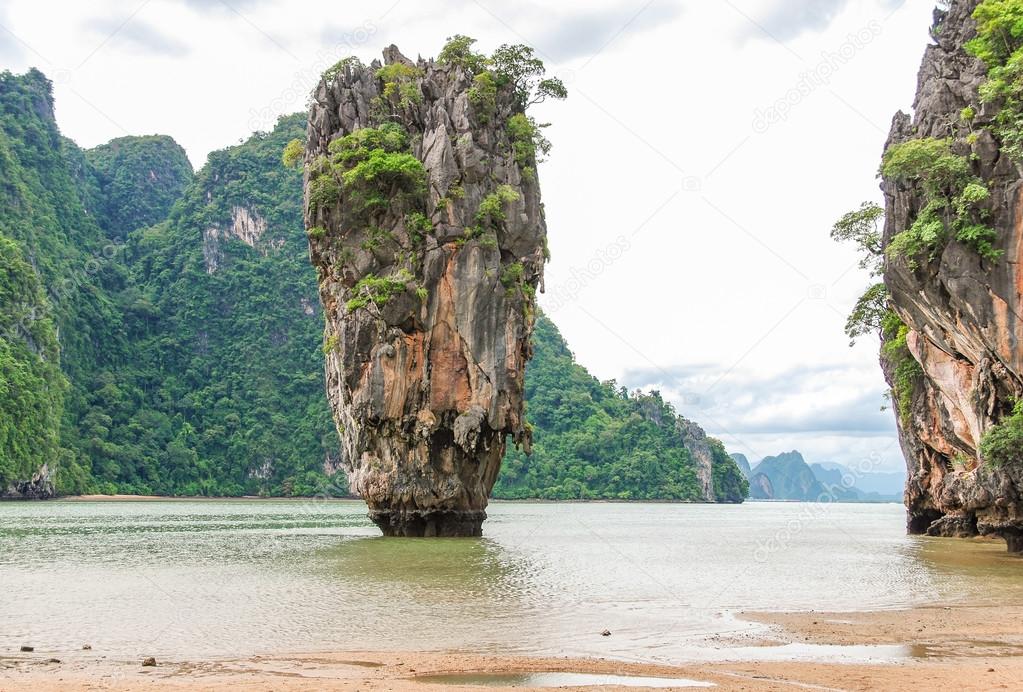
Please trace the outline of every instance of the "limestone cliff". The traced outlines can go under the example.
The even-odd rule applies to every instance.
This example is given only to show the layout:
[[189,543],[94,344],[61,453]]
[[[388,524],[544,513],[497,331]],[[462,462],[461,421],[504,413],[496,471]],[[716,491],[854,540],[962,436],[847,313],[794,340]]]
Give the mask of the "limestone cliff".
[[[950,151],[964,162],[965,174],[982,183],[989,195],[975,194],[978,223],[993,229],[989,248],[973,241],[963,231],[923,253],[917,262],[892,256],[892,242],[927,213],[927,181],[885,173],[883,186],[887,204],[883,243],[890,249],[883,274],[893,309],[905,326],[901,334],[887,332],[881,361],[895,398],[900,437],[909,470],[905,495],[910,532],[950,536],[1001,535],[1013,551],[1023,550],[1023,471],[1017,466],[992,464],[979,452],[982,435],[1012,412],[1014,401],[1023,395],[1023,355],[1020,313],[1023,296],[1023,268],[1021,264],[1023,221],[1019,164],[1007,156],[993,126],[1000,104],[979,99],[978,90],[989,73],[985,64],[968,53],[964,45],[977,33],[972,15],[978,0],[953,0],[947,10],[935,10],[934,44],[927,47],[920,71],[913,118],[901,112],[894,117],[887,152],[910,140],[929,138],[950,142]],[[912,360],[902,364],[891,345],[901,337]]]
[[326,74],[313,95],[305,150],[306,224],[326,318],[325,344],[328,396],[343,443],[351,488],[368,502],[371,517],[386,535],[478,535],[509,436],[528,449],[531,434],[524,418],[523,382],[534,319],[534,297],[545,263],[546,229],[525,105],[511,85],[497,86],[457,64],[408,60],[393,45],[385,50],[383,63],[343,62]]
[[706,433],[698,424],[680,416],[676,423],[676,428],[694,462],[698,481],[704,498],[709,502],[715,501],[715,497],[713,477],[713,468],[715,461],[712,447]]

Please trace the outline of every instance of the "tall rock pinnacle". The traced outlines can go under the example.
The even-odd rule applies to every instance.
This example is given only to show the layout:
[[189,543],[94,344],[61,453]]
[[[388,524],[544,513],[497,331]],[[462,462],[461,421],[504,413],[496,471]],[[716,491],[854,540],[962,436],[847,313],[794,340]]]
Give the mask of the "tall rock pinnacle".
[[[1023,53],[1023,37],[1014,32],[1002,33],[995,22],[1005,6],[973,0],[953,0],[946,10],[935,11],[934,44],[928,47],[920,70],[913,117],[900,113],[895,116],[882,168],[886,206],[884,282],[892,311],[883,326],[882,364],[891,386],[908,473],[906,493],[910,532],[949,536],[997,535],[1005,538],[1011,550],[1023,552],[1023,410],[1013,405],[1023,397],[1023,183],[1021,179],[1018,96],[1004,95],[998,90],[998,66]],[[986,19],[992,40],[973,17],[979,5],[985,5],[977,16]]]
[[[387,536],[478,536],[509,436],[528,449],[531,434],[524,418],[523,383],[534,319],[535,292],[542,279],[546,250],[546,229],[536,170],[536,152],[548,146],[524,108],[544,89],[533,61],[531,74],[500,72],[464,42],[443,61],[410,61],[393,45],[384,50],[384,64],[347,59],[326,72],[313,95],[304,154],[306,224],[326,317],[325,343],[327,392],[344,448],[351,489],[366,499],[373,520]],[[564,97],[559,81],[548,95]]]

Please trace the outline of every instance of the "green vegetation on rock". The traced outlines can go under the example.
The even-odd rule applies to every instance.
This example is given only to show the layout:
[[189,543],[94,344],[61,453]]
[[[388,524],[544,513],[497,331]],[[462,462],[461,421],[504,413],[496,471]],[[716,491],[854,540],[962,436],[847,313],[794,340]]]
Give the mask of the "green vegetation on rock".
[[[533,427],[533,448],[530,456],[519,450],[509,450],[493,495],[498,498],[589,499],[663,499],[698,501],[703,498],[695,465],[676,426],[680,418],[658,393],[630,394],[613,382],[601,383],[576,362],[558,330],[544,315],[537,316],[534,334],[534,356],[526,370],[527,417]],[[714,492],[721,501],[740,501],[746,497],[746,482],[735,463],[718,443],[712,440]]]
[[913,268],[922,256],[927,255],[928,261],[933,260],[951,237],[968,245],[986,259],[996,260],[1003,254],[991,244],[997,236],[995,230],[984,222],[989,215],[984,205],[989,196],[988,187],[972,172],[969,159],[953,152],[951,139],[922,138],[891,145],[884,154],[881,172],[887,178],[920,183],[926,202],[910,226],[893,237],[886,251],[890,258],[902,258]]
[[384,66],[377,70],[376,74],[377,78],[384,82],[384,88],[382,94],[383,100],[395,102],[403,109],[422,102],[422,94],[415,80],[422,76],[422,71],[418,68],[401,63],[393,63]]
[[[103,182],[83,151],[61,137],[53,118],[52,86],[43,74],[34,68],[23,75],[0,73],[0,238],[6,239],[3,251],[7,288],[18,286],[16,302],[0,306],[10,329],[0,334],[5,354],[2,386],[14,400],[4,404],[27,415],[20,422],[6,423],[9,443],[20,449],[5,466],[23,472],[29,465],[49,467],[58,490],[72,492],[88,488],[90,437],[85,423],[90,401],[102,387],[95,374],[119,367],[132,351],[122,328],[122,292],[127,282],[124,243],[109,239],[123,230],[105,230],[96,225],[109,207],[103,195]],[[63,396],[63,413],[60,406],[62,384],[52,367],[57,361],[46,333],[53,328],[60,334],[60,365],[71,385]],[[54,450],[54,416],[62,416],[59,453]],[[159,206],[161,202],[138,199],[135,208],[146,212]],[[23,442],[36,433],[35,463],[29,464],[31,448]],[[138,169],[127,156],[121,162],[130,172]],[[36,274],[35,284],[23,273],[26,264]],[[147,147],[124,146],[123,152],[144,152]],[[138,197],[147,197],[149,187],[137,190]],[[181,170],[189,165],[182,159],[177,165]]]
[[998,109],[994,124],[994,130],[1002,145],[1002,151],[1017,161],[1023,160],[1023,7],[1018,0],[984,0],[975,9],[973,16],[977,23],[977,35],[965,45],[970,53],[984,61],[988,69],[987,81],[980,86],[980,97],[984,103],[997,105]]
[[892,397],[897,408],[900,420],[904,426],[909,426],[912,409],[912,400],[913,394],[922,377],[922,368],[909,350],[907,343],[908,328],[894,312],[888,310],[882,321],[882,355],[892,367]]
[[503,223],[506,219],[505,206],[519,199],[519,193],[509,185],[499,185],[496,191],[487,195],[481,202],[476,217],[477,222],[486,227],[495,227]]
[[296,138],[289,141],[282,154],[282,162],[285,167],[292,168],[296,167],[302,160],[304,156],[304,145],[301,139]]
[[[884,256],[882,248],[882,234],[880,224],[884,216],[884,210],[879,206],[871,202],[863,202],[859,208],[846,214],[836,222],[831,231],[831,237],[838,242],[852,242],[860,254],[859,267],[869,271],[871,277],[881,276]],[[857,301],[846,322],[845,331],[852,345],[858,337],[880,332],[883,317],[887,314],[889,298],[887,289],[882,282],[875,282],[869,286]]]
[[468,97],[481,121],[485,122],[494,115],[497,105],[497,93],[504,88],[510,88],[521,112],[509,115],[507,129],[512,144],[513,156],[527,179],[534,177],[538,151],[542,154],[549,153],[551,145],[541,132],[548,125],[539,123],[524,112],[531,106],[549,99],[566,99],[568,92],[561,79],[554,77],[545,77],[546,69],[542,60],[537,58],[533,49],[521,44],[503,44],[488,57],[471,49],[476,40],[460,34],[449,38],[439,55],[438,62],[463,68],[473,79],[473,85],[468,92]]
[[346,306],[347,310],[352,311],[366,307],[371,304],[382,307],[393,297],[407,290],[408,284],[413,278],[410,272],[402,270],[392,277],[378,277],[372,274],[367,275],[358,281],[352,291],[353,297],[347,301]]
[[1012,413],[1004,418],[985,432],[980,442],[979,448],[982,458],[992,466],[996,468],[1010,466],[1018,467],[1023,466],[1023,401],[1018,401],[1014,406]]
[[319,172],[310,183],[310,209],[321,210],[339,203],[342,193],[354,211],[366,215],[387,208],[395,198],[405,198],[412,207],[420,203],[425,192],[426,172],[421,162],[410,153],[408,139],[401,127],[392,123],[385,123],[377,128],[363,128],[332,141],[328,149],[330,157],[326,170]]
[[60,430],[66,381],[59,367],[59,351],[54,326],[49,314],[49,307],[38,277],[23,257],[17,243],[0,235],[0,496],[15,482],[27,480],[40,469],[40,462],[55,466],[60,454]]

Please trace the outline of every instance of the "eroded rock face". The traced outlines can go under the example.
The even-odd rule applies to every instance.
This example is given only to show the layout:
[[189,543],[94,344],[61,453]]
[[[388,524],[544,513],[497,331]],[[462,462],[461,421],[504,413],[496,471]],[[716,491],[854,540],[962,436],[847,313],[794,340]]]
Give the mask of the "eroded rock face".
[[48,464],[43,464],[29,479],[16,481],[10,484],[6,489],[0,487],[0,499],[38,500],[51,498],[56,495],[52,475]]
[[678,431],[695,464],[696,474],[700,484],[703,496],[707,502],[714,502],[716,498],[713,485],[713,454],[705,431],[693,421],[680,417],[676,425]]
[[[494,108],[478,109],[468,97],[473,78],[459,67],[426,61],[412,63],[393,46],[384,51],[384,65],[404,64],[419,73],[397,93],[376,76],[381,64],[349,64],[316,89],[310,113],[306,153],[306,223],[326,317],[325,345],[328,395],[345,450],[350,487],[367,501],[373,521],[388,535],[478,535],[509,436],[528,448],[530,435],[524,419],[523,382],[534,316],[534,292],[542,278],[546,229],[533,158],[517,161],[507,129],[508,118],[522,110],[510,90],[498,90]],[[330,156],[329,143],[357,130],[378,127],[384,122],[397,122],[408,136],[408,150],[425,168],[425,193],[392,196],[383,208],[362,214],[343,183],[337,203],[309,205],[316,162]],[[503,188],[503,220],[481,224],[478,217],[481,201]],[[360,301],[372,279],[391,280],[385,299]],[[429,230],[416,231],[412,215],[419,212],[429,220]]]
[[[1000,152],[999,145],[987,128],[996,112],[992,106],[980,107],[971,125],[978,138],[972,149],[974,171],[991,190],[989,224],[999,232],[996,247],[1005,253],[997,263],[983,259],[970,247],[952,240],[933,262],[922,262],[916,270],[901,262],[887,262],[884,278],[896,311],[910,329],[906,344],[923,371],[913,388],[909,417],[899,421],[900,437],[908,468],[906,498],[909,532],[945,536],[1002,535],[1013,551],[1023,549],[1023,475],[1018,469],[993,468],[982,460],[977,450],[982,434],[1009,411],[1023,392],[1023,355],[1021,326],[1023,206],[1019,167]],[[988,72],[984,64],[967,54],[963,46],[976,33],[971,15],[979,0],[953,1],[947,12],[935,11],[934,44],[927,48],[920,71],[913,118],[901,112],[894,117],[888,146],[914,138],[955,136],[964,140],[972,128],[960,115],[965,106],[979,104],[978,89]],[[885,244],[910,225],[923,204],[919,186],[886,179],[883,184],[886,200]],[[894,382],[893,364],[882,362],[889,384]],[[970,157],[969,145],[956,145],[956,152]]]
[[224,228],[217,226],[211,226],[203,231],[203,252],[207,273],[212,274],[218,270],[223,260],[222,242],[232,238],[237,239],[266,256],[268,247],[279,248],[284,242],[280,240],[276,240],[265,243],[261,242],[267,229],[267,221],[246,207],[234,206],[232,210],[232,221],[230,227]]

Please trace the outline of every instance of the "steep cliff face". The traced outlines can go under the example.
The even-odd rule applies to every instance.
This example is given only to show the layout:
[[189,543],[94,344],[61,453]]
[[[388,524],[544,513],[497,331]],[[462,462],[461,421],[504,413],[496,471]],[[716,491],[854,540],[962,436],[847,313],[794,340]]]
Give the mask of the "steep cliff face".
[[744,477],[748,479],[752,476],[752,470],[748,459],[744,454],[738,453],[732,453],[730,455]]
[[993,126],[1001,104],[982,101],[977,94],[988,73],[987,65],[970,55],[964,45],[977,34],[972,16],[977,0],[953,0],[947,11],[935,11],[934,44],[927,48],[920,71],[913,115],[896,114],[886,151],[890,154],[905,142],[930,138],[950,142],[950,152],[964,162],[961,175],[972,176],[989,194],[975,194],[974,225],[994,229],[989,246],[977,243],[961,231],[928,248],[914,261],[892,255],[892,241],[920,220],[937,193],[927,188],[926,176],[899,176],[886,169],[883,186],[887,204],[883,244],[889,248],[884,274],[892,307],[906,328],[886,332],[882,363],[895,397],[901,443],[908,464],[906,499],[910,532],[950,536],[1003,535],[1012,551],[1023,550],[1023,473],[1019,466],[993,464],[980,453],[981,436],[1013,411],[1013,403],[1023,395],[1023,355],[1020,313],[1023,296],[1023,209],[1019,166],[1004,151]]
[[523,123],[523,105],[510,85],[489,92],[463,66],[420,60],[414,64],[392,46],[384,51],[384,64],[343,63],[324,78],[313,96],[306,143],[306,223],[327,321],[325,344],[328,395],[343,442],[351,488],[368,502],[371,518],[389,535],[478,535],[509,435],[526,448],[531,441],[523,410],[523,382],[534,318],[534,292],[542,277],[546,230],[533,154],[514,125]]
[[59,435],[66,381],[59,367],[59,349],[49,306],[37,275],[25,259],[17,243],[7,238],[0,231],[0,498],[38,499],[51,496],[54,492],[53,474],[59,458]]

